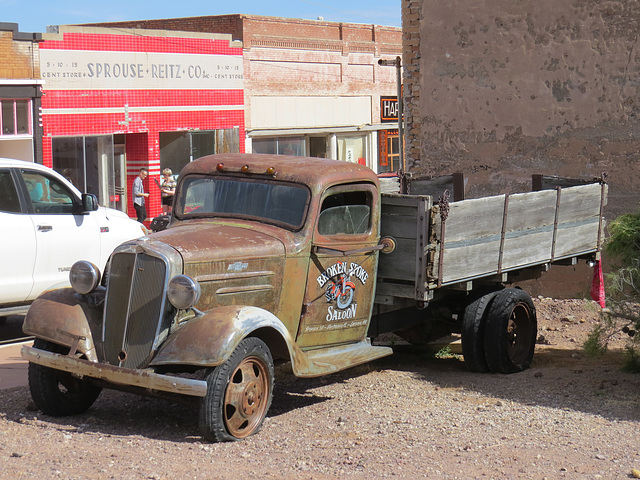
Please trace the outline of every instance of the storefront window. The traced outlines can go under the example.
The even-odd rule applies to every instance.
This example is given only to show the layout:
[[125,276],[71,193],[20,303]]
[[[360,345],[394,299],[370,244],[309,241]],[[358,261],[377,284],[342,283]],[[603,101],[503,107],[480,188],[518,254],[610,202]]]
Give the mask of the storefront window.
[[60,173],[72,183],[75,187],[84,192],[85,188],[84,155],[84,141],[83,137],[57,137],[52,139],[52,146],[53,168]]
[[253,153],[268,154],[277,154],[278,142],[278,138],[254,138],[252,141],[252,147]]
[[169,167],[174,175],[178,175],[182,168],[191,161],[204,156],[217,153],[239,153],[239,128],[186,132],[159,132],[161,170]]
[[322,158],[327,158],[327,141],[326,137],[309,137],[309,156],[313,157]]
[[159,134],[161,171],[167,168],[171,169],[174,174],[178,174],[183,167],[190,162],[191,158],[190,140],[188,132],[160,132]]
[[378,173],[395,172],[402,168],[399,162],[399,143],[398,130],[383,130],[378,133],[379,156],[378,165]]
[[16,100],[16,125],[18,134],[29,134],[29,128],[30,124],[29,117],[29,110],[30,100]]
[[273,137],[269,138],[254,138],[252,141],[252,145],[253,153],[286,155],[305,156],[306,152],[306,148],[305,137]]
[[366,140],[364,136],[359,136],[353,137],[346,136],[342,137],[338,137],[338,159],[344,161],[363,164],[366,164]]
[[4,99],[0,101],[1,106],[0,123],[0,135],[23,135],[31,133],[30,108],[31,100],[14,100]]
[[53,168],[60,173],[82,192],[95,194],[98,198],[100,204],[104,206],[119,207],[113,196],[114,188],[122,185],[114,185],[114,173],[115,169],[113,158],[113,136],[66,137],[57,137],[52,139],[52,146]]

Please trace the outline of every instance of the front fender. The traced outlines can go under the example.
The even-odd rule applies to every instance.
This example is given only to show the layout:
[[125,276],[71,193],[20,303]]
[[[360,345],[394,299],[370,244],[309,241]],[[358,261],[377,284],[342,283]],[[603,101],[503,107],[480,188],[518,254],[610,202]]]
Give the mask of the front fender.
[[172,365],[189,365],[207,367],[220,365],[228,358],[243,339],[252,334],[261,338],[273,349],[276,343],[286,343],[290,360],[299,368],[304,368],[308,362],[307,357],[299,348],[284,325],[275,315],[261,308],[249,306],[225,306],[208,311],[203,315],[190,320],[170,335],[150,364],[151,366]]
[[83,353],[89,361],[97,361],[93,332],[98,335],[102,324],[102,308],[90,307],[84,297],[78,294],[70,287],[48,291],[40,295],[31,305],[25,317],[23,325],[23,332],[28,335],[32,335],[71,348],[77,343],[76,350]]

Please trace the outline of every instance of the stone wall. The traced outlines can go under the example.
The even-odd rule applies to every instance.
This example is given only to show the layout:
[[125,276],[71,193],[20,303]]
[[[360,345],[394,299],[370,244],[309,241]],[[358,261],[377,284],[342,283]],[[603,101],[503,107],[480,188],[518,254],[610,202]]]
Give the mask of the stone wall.
[[556,1],[490,0],[471,2],[460,0],[403,0],[403,50],[407,169],[416,173],[433,174],[460,172],[465,173],[467,198],[500,193],[530,190],[531,175],[537,173],[585,178],[598,177],[606,171],[610,187],[607,217],[639,209],[638,161],[640,146],[640,47],[638,40],[640,17],[640,2],[629,0],[596,1],[592,0]]

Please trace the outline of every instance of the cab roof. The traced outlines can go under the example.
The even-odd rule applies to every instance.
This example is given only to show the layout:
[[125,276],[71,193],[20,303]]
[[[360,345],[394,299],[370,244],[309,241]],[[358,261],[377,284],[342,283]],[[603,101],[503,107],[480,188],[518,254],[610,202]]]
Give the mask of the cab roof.
[[[225,153],[206,156],[189,163],[180,171],[180,176],[192,174],[217,174],[232,173],[249,177],[272,178],[278,180],[306,184],[313,190],[340,183],[359,182],[369,182],[378,185],[378,179],[375,173],[368,167],[355,163],[319,158],[281,155],[259,154]],[[275,171],[275,175],[271,174],[270,168]],[[249,168],[242,171],[245,166]]]

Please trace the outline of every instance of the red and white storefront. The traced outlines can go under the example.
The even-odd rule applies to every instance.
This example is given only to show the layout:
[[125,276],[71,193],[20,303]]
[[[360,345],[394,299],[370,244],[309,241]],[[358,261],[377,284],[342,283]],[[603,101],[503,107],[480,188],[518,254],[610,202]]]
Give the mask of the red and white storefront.
[[151,194],[147,204],[148,218],[161,214],[160,195],[155,180],[159,180],[162,169],[171,168],[175,176],[190,161],[206,154],[231,151],[244,152],[245,138],[242,44],[232,41],[230,35],[91,27],[61,26],[58,32],[45,34],[40,49],[43,89],[41,118],[43,127],[43,162],[71,179],[80,190],[96,194],[101,204],[122,210],[135,217],[131,196],[131,186],[141,167],[150,170],[144,189]]

